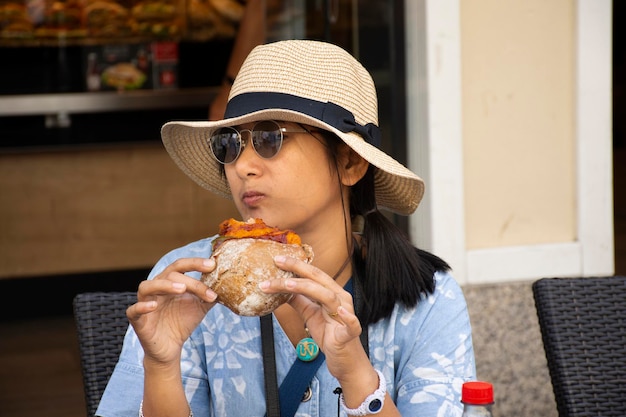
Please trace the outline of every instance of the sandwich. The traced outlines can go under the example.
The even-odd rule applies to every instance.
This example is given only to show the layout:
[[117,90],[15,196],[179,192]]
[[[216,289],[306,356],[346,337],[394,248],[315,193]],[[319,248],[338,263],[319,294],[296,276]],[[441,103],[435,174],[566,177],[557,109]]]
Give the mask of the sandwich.
[[127,62],[121,62],[106,68],[103,72],[101,77],[105,85],[120,90],[132,90],[141,88],[146,80],[146,75],[131,63]]
[[59,36],[66,37],[78,38],[86,36],[86,31],[82,26],[82,4],[77,0],[54,0],[45,4],[47,5],[43,19],[43,24],[35,30],[35,35],[39,37],[57,37]]
[[144,0],[136,3],[130,10],[133,21],[133,29],[139,35],[164,37],[179,36],[182,28],[181,12],[173,2],[166,0]]
[[83,11],[83,16],[85,24],[91,36],[118,37],[130,35],[131,29],[129,20],[130,14],[128,9],[115,1],[109,0],[90,0],[85,7]]
[[278,268],[274,263],[273,258],[278,255],[293,257],[309,263],[313,260],[313,252],[310,246],[302,243],[300,238],[295,232],[268,226],[260,219],[250,219],[245,222],[230,219],[220,223],[219,236],[213,243],[213,257],[216,262],[216,267],[212,272],[203,274],[201,280],[218,294],[217,301],[230,309],[236,314],[243,316],[262,316],[270,313],[290,299],[292,295],[287,293],[266,294],[257,287],[260,282],[271,279],[292,277],[293,273]]
[[8,2],[10,3],[0,4],[0,33],[3,38],[28,38],[33,36],[33,31],[34,27],[29,15],[26,7],[24,4],[15,2]]

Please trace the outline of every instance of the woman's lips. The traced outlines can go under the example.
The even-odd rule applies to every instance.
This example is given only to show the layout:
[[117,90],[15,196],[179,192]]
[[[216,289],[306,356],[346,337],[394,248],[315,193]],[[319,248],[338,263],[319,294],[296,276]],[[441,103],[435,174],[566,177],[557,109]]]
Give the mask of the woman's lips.
[[248,206],[254,206],[258,205],[260,201],[264,198],[264,194],[257,192],[247,192],[243,194],[242,199],[243,203],[247,205]]

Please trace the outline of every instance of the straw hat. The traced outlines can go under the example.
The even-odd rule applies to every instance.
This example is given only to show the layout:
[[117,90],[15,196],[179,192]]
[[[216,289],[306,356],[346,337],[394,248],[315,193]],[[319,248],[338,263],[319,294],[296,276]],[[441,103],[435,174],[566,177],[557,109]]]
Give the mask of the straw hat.
[[245,60],[231,89],[224,120],[188,122],[180,121],[166,123],[161,130],[163,143],[175,163],[191,178],[201,186],[223,197],[232,198],[228,184],[221,172],[221,166],[213,157],[207,140],[213,130],[226,126],[234,126],[261,120],[275,120],[306,124],[333,132],[361,156],[376,167],[375,188],[377,205],[397,213],[407,215],[415,211],[423,195],[424,185],[422,179],[378,148],[381,135],[378,126],[378,112],[376,90],[372,78],[365,68],[346,51],[333,44],[309,40],[286,40],[256,47]]

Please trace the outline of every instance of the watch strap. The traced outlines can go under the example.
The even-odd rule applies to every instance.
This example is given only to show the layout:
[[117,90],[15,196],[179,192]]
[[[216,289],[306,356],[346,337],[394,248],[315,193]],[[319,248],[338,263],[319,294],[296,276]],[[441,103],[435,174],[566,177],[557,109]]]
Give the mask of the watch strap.
[[382,409],[384,405],[384,401],[386,394],[386,380],[382,372],[376,370],[379,378],[379,386],[372,394],[368,395],[358,408],[354,409],[348,408],[344,400],[343,392],[340,396],[340,402],[342,407],[347,414],[353,416],[364,416],[374,414],[378,414]]

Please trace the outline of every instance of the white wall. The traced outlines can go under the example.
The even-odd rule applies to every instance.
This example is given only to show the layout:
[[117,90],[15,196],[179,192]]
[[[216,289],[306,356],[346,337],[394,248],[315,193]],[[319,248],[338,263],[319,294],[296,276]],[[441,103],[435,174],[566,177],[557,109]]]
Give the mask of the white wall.
[[423,204],[411,219],[411,233],[416,243],[449,260],[460,283],[500,282],[553,276],[600,275],[613,273],[613,245],[611,157],[611,2],[607,0],[556,1],[547,3],[540,0],[476,1],[463,3],[458,0],[406,0],[409,166],[426,180],[427,190]]

